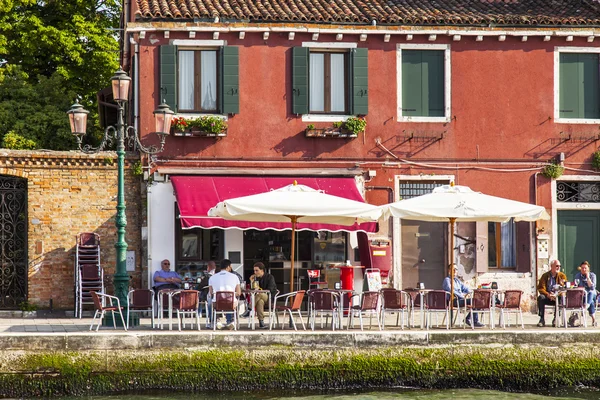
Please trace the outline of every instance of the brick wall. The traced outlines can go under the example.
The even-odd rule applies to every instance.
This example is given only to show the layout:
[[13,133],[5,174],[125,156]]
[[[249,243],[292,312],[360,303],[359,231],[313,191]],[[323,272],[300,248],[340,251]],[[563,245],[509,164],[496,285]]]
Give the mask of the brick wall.
[[[0,174],[26,178],[28,194],[28,300],[42,308],[48,308],[51,298],[55,309],[72,309],[74,302],[74,266],[76,235],[80,232],[94,232],[100,235],[101,245],[101,259],[108,293],[113,293],[112,277],[115,272],[115,253],[116,233],[115,222],[118,172],[115,152],[106,152],[90,155],[75,152],[25,151],[0,150]],[[141,178],[132,174],[131,165],[140,158],[130,153],[125,161],[125,192],[127,225],[126,234],[128,249],[136,252],[136,272],[130,272],[134,287],[140,287],[143,273],[141,247],[141,229],[143,209],[145,202],[141,197]]]

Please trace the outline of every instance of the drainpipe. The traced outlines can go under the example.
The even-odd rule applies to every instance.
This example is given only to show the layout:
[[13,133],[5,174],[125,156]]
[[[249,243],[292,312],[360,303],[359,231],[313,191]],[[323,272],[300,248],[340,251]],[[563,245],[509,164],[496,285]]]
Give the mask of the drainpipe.
[[[537,297],[538,272],[538,268],[537,245],[537,233],[538,223],[539,222],[535,221],[534,226],[534,248],[533,250],[535,254],[535,272],[534,277],[535,275],[534,288],[534,297]],[[540,174],[540,170],[534,174],[534,205],[538,205],[537,197],[538,175]]]
[[[393,188],[385,186],[365,186],[365,190],[384,190],[388,191],[388,203],[390,203],[394,202],[394,192]],[[388,231],[391,238],[393,231],[393,221],[390,217],[388,221],[389,225]]]

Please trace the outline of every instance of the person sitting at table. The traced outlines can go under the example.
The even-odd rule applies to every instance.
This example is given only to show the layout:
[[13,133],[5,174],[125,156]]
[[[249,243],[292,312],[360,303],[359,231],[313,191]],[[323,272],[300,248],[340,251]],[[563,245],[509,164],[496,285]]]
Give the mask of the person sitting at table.
[[585,289],[587,294],[586,298],[586,302],[588,309],[589,314],[591,317],[592,322],[592,326],[596,326],[595,316],[596,294],[596,282],[597,282],[595,273],[590,272],[590,265],[588,261],[583,261],[579,266],[580,271],[575,275],[574,280],[576,286],[581,287]]
[[[556,305],[556,299],[557,295],[556,291],[557,287],[565,284],[567,280],[566,275],[560,271],[561,264],[559,260],[553,260],[550,264],[550,271],[543,274],[539,280],[537,289],[539,294],[537,301],[538,307],[538,312],[540,319],[537,325],[539,327],[545,327],[545,305]],[[556,326],[556,314],[552,322],[552,326]]]
[[[206,311],[207,319],[211,314],[211,304],[210,299],[208,295],[208,282],[210,277],[214,275],[216,269],[216,265],[215,261],[207,261],[207,269],[197,286],[197,290],[199,291],[199,305],[198,314],[201,315],[204,303],[207,303]],[[206,327],[210,329],[210,325],[208,323]]]
[[154,284],[154,288],[155,292],[164,289],[178,289],[182,281],[180,275],[176,272],[170,270],[170,262],[167,258],[161,262],[161,270],[155,272],[153,278]]
[[[457,268],[455,264],[450,264],[448,267],[448,276],[444,280],[442,286],[443,290],[447,292],[451,292],[451,278],[452,268],[454,271],[454,300],[453,305],[457,307],[465,307],[465,305],[471,305],[471,298],[465,298],[466,295],[471,293],[473,291],[465,285],[457,276]],[[473,313],[473,327],[483,327],[484,325],[480,323],[478,317],[478,313]],[[470,311],[466,318],[465,322],[467,325],[471,325],[471,313]]]
[[[216,292],[222,291],[235,292],[234,307],[237,308],[237,299],[241,294],[241,290],[239,280],[236,276],[225,269],[219,269],[213,276],[209,278],[209,296],[211,300],[211,303],[216,301]],[[229,312],[226,316],[226,323],[225,328],[230,330],[234,329],[234,315]]]
[[[223,259],[220,264],[221,269],[224,269],[233,274],[238,278],[242,289],[245,287],[245,282],[241,275],[235,271],[233,269],[231,261],[228,259]],[[243,304],[246,311],[240,317],[248,317],[250,312],[249,301],[249,296],[244,295],[239,299],[243,301],[242,305]]]
[[[274,277],[266,271],[265,265],[261,262],[258,262],[253,265],[254,274],[250,277],[251,287],[252,289],[267,290],[271,292],[271,298],[275,297],[277,293],[277,288]],[[255,302],[254,306],[256,315],[259,321],[259,328],[268,328],[264,323],[264,310],[265,304],[268,304],[269,298],[268,293],[257,293],[255,296]],[[258,282],[258,288],[254,288],[253,282]]]

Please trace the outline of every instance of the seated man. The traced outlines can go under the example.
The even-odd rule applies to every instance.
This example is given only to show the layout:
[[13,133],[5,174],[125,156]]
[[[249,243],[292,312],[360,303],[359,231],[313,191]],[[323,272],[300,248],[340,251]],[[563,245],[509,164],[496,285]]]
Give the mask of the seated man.
[[[559,260],[553,260],[550,264],[550,270],[542,275],[538,283],[538,287],[537,287],[539,294],[537,301],[538,305],[538,312],[540,319],[537,325],[539,327],[545,326],[545,305],[556,305],[556,288],[565,284],[567,280],[566,275],[560,271],[561,264],[560,264]],[[556,326],[556,314],[551,325]]]
[[[212,303],[216,301],[216,292],[222,291],[233,292],[235,293],[235,300],[234,304],[237,309],[237,299],[241,294],[241,289],[239,279],[233,274],[224,269],[223,270],[219,269],[212,277],[210,277],[208,282],[209,286],[209,297]],[[234,329],[234,315],[230,313],[226,314],[226,324],[225,328],[230,330]]]
[[596,326],[595,316],[596,296],[596,282],[597,284],[596,275],[592,272],[590,272],[590,267],[589,262],[585,261],[580,264],[580,272],[577,273],[574,278],[574,281],[577,286],[585,289],[586,293],[586,306],[591,317],[592,322],[592,326]]
[[[455,264],[450,264],[448,267],[448,276],[444,280],[442,286],[443,290],[450,292],[451,290],[451,277],[452,269],[454,269],[454,300],[453,305],[459,307],[463,307],[471,304],[471,299],[465,299],[465,295],[466,295],[472,292],[456,275],[457,269]],[[484,325],[479,322],[478,317],[478,313],[473,313],[473,327],[483,327]],[[466,318],[465,322],[467,325],[471,325],[471,313],[470,311]]]
[[[265,265],[261,262],[256,262],[253,267],[254,273],[250,278],[252,288],[255,289],[254,285],[252,285],[255,281],[258,282],[258,289],[263,290],[267,290],[271,292],[271,298],[275,297],[277,293],[277,288],[274,277],[266,271]],[[268,328],[264,323],[264,310],[265,304],[268,304],[269,298],[268,293],[259,293],[255,295],[255,303],[254,305],[256,314],[259,321],[259,328]]]
[[170,270],[170,261],[166,259],[161,262],[161,270],[155,272],[153,277],[155,293],[163,289],[178,289],[180,285],[182,280],[178,273]]
[[199,299],[200,304],[199,305],[198,314],[201,315],[202,313],[204,303],[207,302],[207,306],[206,311],[207,318],[211,315],[211,311],[209,299],[208,295],[209,287],[208,283],[210,278],[214,275],[216,267],[216,263],[213,261],[208,261],[206,273],[203,276],[197,286],[197,290],[200,292]]

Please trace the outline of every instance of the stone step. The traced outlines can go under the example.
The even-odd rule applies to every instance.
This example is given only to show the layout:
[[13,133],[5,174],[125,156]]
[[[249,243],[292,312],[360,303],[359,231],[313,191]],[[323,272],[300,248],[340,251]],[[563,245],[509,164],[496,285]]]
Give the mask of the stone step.
[[0,318],[36,318],[37,316],[37,311],[31,311],[11,310],[0,310]]

